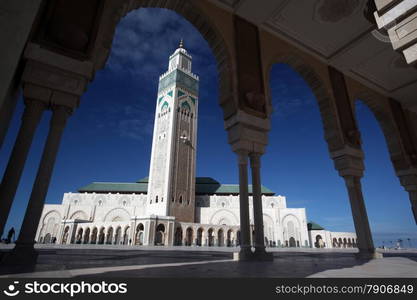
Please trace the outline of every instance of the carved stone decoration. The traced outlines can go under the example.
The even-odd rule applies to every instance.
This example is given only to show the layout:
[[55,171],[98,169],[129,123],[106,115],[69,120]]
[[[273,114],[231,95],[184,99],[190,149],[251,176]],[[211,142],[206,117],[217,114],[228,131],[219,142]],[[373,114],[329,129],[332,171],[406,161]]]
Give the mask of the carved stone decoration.
[[332,67],[329,67],[329,76],[331,83],[336,106],[341,128],[344,135],[344,144],[359,149],[361,148],[361,142],[360,133],[357,127],[355,118],[354,117],[353,109],[349,97],[344,76],[341,72]]
[[315,19],[322,22],[329,23],[336,23],[341,21],[347,18],[355,13],[358,9],[361,1],[357,0],[319,0],[316,6]]
[[391,158],[397,171],[403,169],[407,169],[412,167],[417,169],[417,145],[415,145],[412,133],[410,130],[409,121],[407,117],[401,104],[393,99],[390,99],[389,103],[392,115],[395,123],[399,132],[399,135],[401,139],[402,148],[404,153],[398,157],[394,158]]
[[259,34],[257,26],[235,15],[234,21],[235,27],[235,41],[237,68],[238,90],[238,95],[239,107],[247,113],[258,117],[265,118],[267,117],[266,108],[266,104],[264,92],[264,81],[262,71],[262,66],[260,48]]

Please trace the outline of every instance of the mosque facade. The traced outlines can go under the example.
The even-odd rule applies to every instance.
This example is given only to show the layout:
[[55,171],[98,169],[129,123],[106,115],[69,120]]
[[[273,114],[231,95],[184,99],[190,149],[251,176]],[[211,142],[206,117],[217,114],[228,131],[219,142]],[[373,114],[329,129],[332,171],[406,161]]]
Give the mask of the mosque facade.
[[[179,47],[169,58],[168,71],[160,76],[156,106],[149,176],[134,182],[125,183],[117,182],[94,182],[78,189],[76,193],[65,193],[61,204],[45,204],[37,231],[36,239],[38,243],[75,244],[150,245],[173,246],[208,246],[231,247],[239,246],[240,235],[239,226],[239,184],[223,184],[211,177],[195,177],[196,163],[199,77],[192,73],[192,58],[181,42]],[[328,231],[315,223],[308,223],[305,208],[288,208],[285,196],[277,195],[267,187],[261,186],[265,243],[266,247],[309,247],[324,248],[356,246],[356,235],[352,233],[337,233]],[[249,186],[250,213],[252,211],[252,186]],[[253,215],[250,215],[253,242]]]

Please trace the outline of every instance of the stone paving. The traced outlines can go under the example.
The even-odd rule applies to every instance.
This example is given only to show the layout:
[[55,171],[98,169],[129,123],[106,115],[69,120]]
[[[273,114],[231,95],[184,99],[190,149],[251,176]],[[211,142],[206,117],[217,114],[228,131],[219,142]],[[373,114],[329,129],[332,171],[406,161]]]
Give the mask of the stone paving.
[[[410,277],[417,278],[417,250],[383,250],[384,258],[367,261],[355,259],[355,249],[341,249],[271,248],[267,250],[274,253],[274,262],[237,262],[232,259],[233,253],[238,248],[197,247],[136,247],[101,245],[56,245],[50,246],[40,245],[36,247],[39,252],[38,264],[32,268],[22,267],[0,267],[0,277],[92,277],[96,276],[105,277],[173,277],[196,278],[219,277],[224,278],[247,277],[389,277]],[[0,249],[4,252],[13,247],[9,245],[1,245]]]

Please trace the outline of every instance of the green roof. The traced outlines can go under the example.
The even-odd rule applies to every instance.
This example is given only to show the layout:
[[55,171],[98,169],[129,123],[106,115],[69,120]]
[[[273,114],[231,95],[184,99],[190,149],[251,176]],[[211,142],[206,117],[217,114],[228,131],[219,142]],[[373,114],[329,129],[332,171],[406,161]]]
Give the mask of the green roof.
[[[147,193],[148,185],[148,177],[145,177],[134,183],[99,182],[94,182],[88,185],[83,187],[78,190],[79,192],[96,193]],[[239,194],[239,185],[235,184],[222,184],[212,178],[208,177],[196,177],[196,195],[215,194],[219,194],[228,195],[232,194],[236,195]],[[273,196],[275,193],[262,185],[261,190],[261,194]],[[252,185],[248,185],[249,194],[252,194]]]
[[308,226],[308,230],[323,230],[325,229],[318,224],[313,222],[310,222],[306,225]]

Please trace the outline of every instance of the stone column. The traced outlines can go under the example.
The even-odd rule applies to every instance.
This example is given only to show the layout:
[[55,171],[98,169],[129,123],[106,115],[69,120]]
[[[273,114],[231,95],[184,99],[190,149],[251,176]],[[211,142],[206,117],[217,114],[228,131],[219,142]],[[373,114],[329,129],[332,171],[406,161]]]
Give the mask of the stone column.
[[3,236],[4,229],[20,180],[34,136],[37,127],[41,118],[43,111],[46,109],[46,105],[40,101],[28,99],[25,102],[26,105],[18,135],[2,180],[0,187],[0,236]]
[[60,143],[62,134],[68,117],[71,113],[70,109],[64,106],[55,106],[53,109],[53,114],[50,123],[50,128],[38,170],[24,218],[16,246],[13,250],[13,254],[23,262],[26,263],[36,262],[36,253],[34,250],[34,239],[41,215],[48,189]]
[[3,0],[0,3],[0,22],[1,26],[0,39],[1,43],[0,52],[0,110],[0,149],[3,143],[3,140],[7,132],[18,98],[18,93],[21,76],[21,71],[19,71],[19,65],[22,60],[22,54],[29,37],[33,25],[42,3],[42,0],[29,0],[25,1]]
[[260,154],[256,153],[250,153],[250,162],[252,173],[253,210],[254,222],[255,239],[254,243],[255,247],[255,254],[264,254],[265,252],[263,217],[262,197],[261,192],[260,166]]
[[248,184],[248,172],[247,168],[248,160],[248,153],[245,151],[238,151],[239,179],[239,189],[240,211],[240,246],[239,259],[243,260],[248,259],[252,256],[251,246],[250,241],[250,234],[249,211],[249,207]]
[[417,224],[417,169],[413,168],[409,168],[411,169],[397,171],[397,176],[399,177],[401,184],[408,193],[409,195],[409,199],[411,204],[411,208],[413,213],[416,224]]
[[361,184],[359,176],[347,175],[343,177],[348,191],[354,224],[357,236],[359,252],[359,257],[368,258],[375,258],[379,256],[375,251],[367,214],[362,192]]

